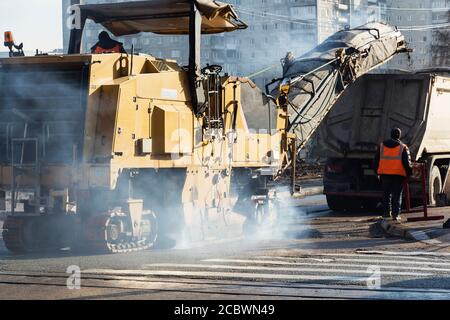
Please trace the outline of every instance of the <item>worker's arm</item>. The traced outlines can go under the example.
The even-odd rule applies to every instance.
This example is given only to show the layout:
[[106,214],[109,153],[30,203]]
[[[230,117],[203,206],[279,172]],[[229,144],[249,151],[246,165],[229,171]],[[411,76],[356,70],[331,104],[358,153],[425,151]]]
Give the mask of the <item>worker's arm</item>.
[[410,152],[408,147],[405,147],[405,148],[402,155],[402,162],[408,177],[410,177],[412,174],[412,164]]

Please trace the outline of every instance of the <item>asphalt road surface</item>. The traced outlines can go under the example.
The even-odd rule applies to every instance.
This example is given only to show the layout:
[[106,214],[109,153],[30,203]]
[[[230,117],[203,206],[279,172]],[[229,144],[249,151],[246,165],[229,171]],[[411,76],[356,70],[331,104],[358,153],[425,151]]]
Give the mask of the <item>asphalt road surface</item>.
[[[436,246],[385,236],[377,222],[377,214],[332,213],[327,207],[323,196],[315,196],[286,202],[281,214],[283,218],[281,225],[277,230],[267,230],[256,236],[193,244],[189,247],[166,250],[153,250],[130,254],[77,256],[68,251],[50,255],[11,255],[0,243],[0,299],[218,299],[364,299],[450,299],[450,248],[445,245]],[[68,268],[74,272],[69,279]],[[79,278],[77,267],[81,272]]]

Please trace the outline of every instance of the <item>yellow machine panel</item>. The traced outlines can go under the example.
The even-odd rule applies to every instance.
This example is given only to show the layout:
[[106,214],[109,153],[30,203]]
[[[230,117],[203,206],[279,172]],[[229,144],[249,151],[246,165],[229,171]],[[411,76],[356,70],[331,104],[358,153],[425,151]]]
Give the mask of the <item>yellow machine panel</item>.
[[156,155],[167,154],[191,154],[193,150],[193,118],[192,111],[186,107],[176,106],[155,106],[152,112],[152,144],[153,148],[152,153]]

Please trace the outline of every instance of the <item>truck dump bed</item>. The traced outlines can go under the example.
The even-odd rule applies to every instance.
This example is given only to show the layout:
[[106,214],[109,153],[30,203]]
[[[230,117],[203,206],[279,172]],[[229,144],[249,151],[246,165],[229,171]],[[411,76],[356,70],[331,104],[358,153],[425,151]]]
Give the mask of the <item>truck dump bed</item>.
[[425,154],[450,153],[450,77],[437,76],[430,73],[417,73],[415,74],[368,74],[358,80],[344,92],[332,110],[318,128],[317,137],[317,144],[312,152],[312,157],[331,158],[336,157],[363,158],[372,157],[379,143],[389,137],[392,127],[397,126],[402,129],[403,135],[402,140],[410,146],[413,161],[420,158]]

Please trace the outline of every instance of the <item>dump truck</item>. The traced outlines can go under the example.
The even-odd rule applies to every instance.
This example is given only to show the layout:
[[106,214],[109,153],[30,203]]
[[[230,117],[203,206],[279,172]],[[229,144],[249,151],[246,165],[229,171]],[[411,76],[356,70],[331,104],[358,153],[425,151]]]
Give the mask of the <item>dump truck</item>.
[[[276,179],[291,166],[295,174],[297,135],[290,129],[289,102],[293,95],[289,88],[307,83],[321,63],[333,80],[320,82],[318,90],[310,94],[318,98],[327,93],[326,110],[348,85],[362,74],[360,67],[372,68],[382,63],[404,49],[404,38],[389,26],[387,33],[369,29],[347,30],[343,35],[352,34],[372,45],[390,43],[381,59],[365,46],[352,47],[351,43],[340,42],[328,53],[337,57],[299,71],[280,81],[278,93],[274,96],[264,94],[250,79],[222,74],[222,67],[217,65],[201,66],[200,56],[201,35],[235,31],[247,27],[230,5],[218,1],[204,0],[153,0],[74,6],[76,26],[71,30],[68,54],[53,56],[16,57],[0,60],[0,188],[2,197],[10,194],[10,212],[4,224],[3,239],[7,248],[14,253],[71,247],[113,253],[150,249],[162,239],[165,244],[225,237],[252,231],[263,225],[271,225],[277,218]],[[86,54],[81,51],[83,32],[87,19],[99,24],[116,36],[132,35],[142,32],[189,36],[189,66],[182,66],[174,61],[132,51],[128,53]],[[317,99],[311,99],[312,106],[316,106]]]
[[[393,127],[399,127],[402,131],[402,141],[408,145],[414,162],[425,163],[427,170],[427,195],[429,204],[435,204],[437,194],[444,193],[450,196],[448,176],[450,160],[450,113],[448,109],[450,105],[450,76],[431,70],[412,73],[387,72],[382,74],[368,74],[360,78],[347,89],[318,128],[315,144],[312,156],[326,159],[324,178],[324,191],[330,208],[334,210],[358,210],[364,208],[371,210],[376,209],[381,200],[381,185],[373,166],[373,162],[376,151],[381,142],[390,137],[390,132]],[[417,205],[422,205],[421,186],[417,177],[410,180],[411,203]]]

